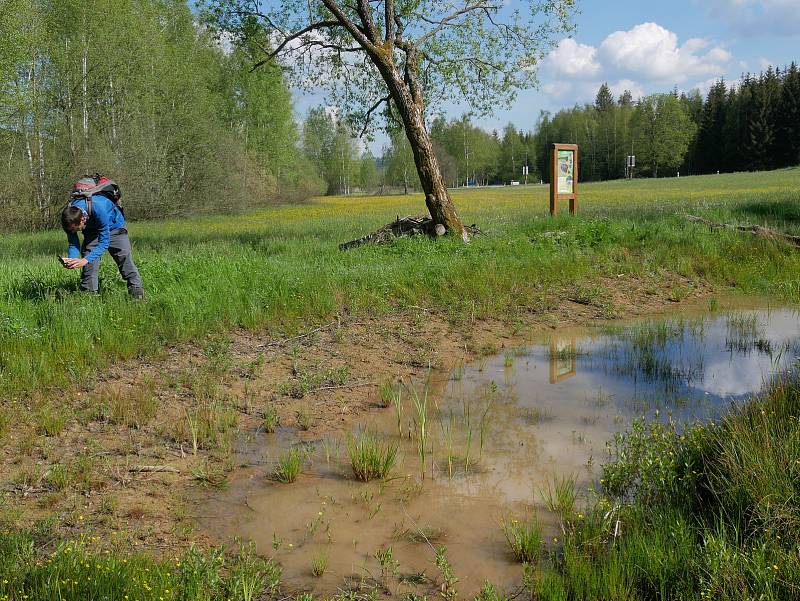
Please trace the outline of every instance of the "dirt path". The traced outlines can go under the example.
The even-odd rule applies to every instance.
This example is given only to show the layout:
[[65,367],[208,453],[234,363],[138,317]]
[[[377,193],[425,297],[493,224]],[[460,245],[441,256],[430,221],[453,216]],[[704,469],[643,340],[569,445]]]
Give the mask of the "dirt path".
[[[5,404],[12,419],[0,441],[0,523],[16,527],[38,527],[52,541],[91,532],[100,547],[147,549],[163,555],[177,552],[191,543],[208,544],[207,538],[195,528],[196,509],[190,499],[197,496],[198,487],[219,486],[249,459],[236,451],[249,436],[275,416],[283,428],[297,428],[311,440],[332,429],[341,429],[380,402],[380,385],[424,375],[430,366],[449,367],[523,344],[542,330],[606,319],[668,312],[708,296],[712,291],[678,279],[649,282],[626,277],[603,282],[601,289],[614,291],[601,299],[584,299],[565,289],[547,300],[547,309],[523,308],[514,324],[498,320],[449,321],[442,315],[422,307],[382,317],[341,316],[298,337],[276,341],[258,333],[239,331],[191,345],[172,347],[160,359],[116,366],[86,388]],[[678,303],[674,297],[675,289],[690,290]]]

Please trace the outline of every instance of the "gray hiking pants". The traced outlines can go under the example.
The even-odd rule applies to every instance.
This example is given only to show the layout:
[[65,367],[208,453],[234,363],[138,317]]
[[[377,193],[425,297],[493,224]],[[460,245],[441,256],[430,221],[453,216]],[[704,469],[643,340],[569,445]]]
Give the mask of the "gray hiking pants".
[[[133,260],[130,242],[126,228],[111,230],[108,250],[115,262],[123,279],[127,282],[129,292],[143,287],[139,272]],[[81,290],[89,292],[98,292],[98,279],[101,256],[95,260],[83,267],[81,279]],[[97,245],[99,241],[99,236],[97,232],[84,232],[84,237],[82,249],[82,256],[89,254]]]

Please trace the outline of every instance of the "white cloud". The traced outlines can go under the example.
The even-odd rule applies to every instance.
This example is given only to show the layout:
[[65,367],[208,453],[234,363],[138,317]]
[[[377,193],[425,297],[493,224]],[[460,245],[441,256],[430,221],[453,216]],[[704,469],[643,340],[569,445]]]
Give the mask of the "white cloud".
[[689,81],[700,79],[703,83],[696,86],[704,89],[727,71],[733,56],[722,47],[702,38],[691,38],[680,44],[677,34],[655,23],[642,23],[627,31],[616,31],[607,36],[598,47],[579,43],[571,38],[563,39],[548,56],[543,66],[543,75],[554,77],[543,85],[543,91],[554,100],[578,103],[593,102],[599,86],[605,81],[616,98],[626,90],[630,90],[634,99],[656,91],[667,91],[674,86],[685,87]]
[[597,49],[589,45],[580,44],[571,38],[564,38],[556,48],[549,53],[545,62],[545,68],[552,72],[567,76],[590,77],[597,74],[601,68],[600,64],[596,61]]
[[748,35],[781,36],[791,37],[800,35],[800,0],[710,0],[705,3],[712,15],[726,22],[730,28],[739,33]]
[[618,99],[626,90],[630,92],[634,100],[644,96],[645,92],[643,87],[641,84],[629,79],[622,79],[614,83],[609,83],[609,88],[613,95]]
[[696,83],[690,87],[690,90],[698,89],[703,96],[706,97],[711,87],[721,79],[717,77],[713,77]]
[[602,82],[590,81],[579,81],[557,80],[543,84],[542,89],[550,98],[561,102],[575,104],[592,103]]
[[645,89],[641,84],[629,79],[621,79],[613,82],[605,82],[601,80],[570,81],[566,80],[557,80],[543,84],[542,89],[551,99],[563,102],[569,102],[575,104],[594,103],[598,91],[603,83],[607,83],[612,94],[617,101],[626,90],[630,92],[634,100],[645,95]]
[[672,84],[684,82],[687,78],[702,75],[716,75],[724,70],[724,64],[731,59],[730,53],[718,46],[710,48],[707,40],[696,38],[687,40],[682,46],[678,46],[678,36],[674,33],[653,22],[640,24],[628,31],[618,31],[609,35],[600,46],[599,53],[604,62],[622,72],[637,76],[638,79],[656,81]]

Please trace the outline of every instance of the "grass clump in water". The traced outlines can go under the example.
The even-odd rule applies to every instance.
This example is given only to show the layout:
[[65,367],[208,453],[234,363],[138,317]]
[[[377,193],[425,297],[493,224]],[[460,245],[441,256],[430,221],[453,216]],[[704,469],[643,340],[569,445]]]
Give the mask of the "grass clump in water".
[[264,411],[262,419],[262,424],[263,428],[266,433],[274,433],[280,422],[277,410],[275,407],[270,407]]
[[379,387],[379,398],[378,403],[380,407],[385,408],[392,406],[395,398],[395,386],[390,381],[386,381]]
[[322,553],[315,557],[312,561],[312,574],[318,578],[322,577],[327,569],[328,563],[328,554]]
[[541,555],[542,539],[542,533],[541,526],[536,516],[532,516],[525,521],[521,521],[513,517],[506,518],[501,521],[501,528],[511,551],[517,561],[532,564],[537,563]]
[[301,471],[307,459],[307,455],[305,451],[293,446],[279,459],[272,473],[272,479],[282,483],[291,483],[295,482]]
[[374,434],[362,430],[355,436],[350,438],[347,445],[353,473],[357,480],[366,482],[378,478],[385,478],[394,466],[398,449],[396,444],[379,440]]
[[543,494],[548,509],[553,512],[561,515],[562,519],[569,520],[573,514],[577,497],[576,487],[576,477],[573,475],[564,477],[554,477],[552,484],[548,482],[546,489]]

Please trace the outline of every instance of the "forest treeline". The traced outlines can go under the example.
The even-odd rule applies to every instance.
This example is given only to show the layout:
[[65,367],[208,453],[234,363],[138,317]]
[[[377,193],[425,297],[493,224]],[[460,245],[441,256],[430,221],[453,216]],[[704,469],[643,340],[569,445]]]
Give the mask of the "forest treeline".
[[0,0],[0,228],[26,229],[54,224],[75,176],[100,170],[121,183],[126,211],[134,217],[174,216],[200,212],[240,210],[274,200],[321,193],[325,184],[300,153],[290,91],[279,69],[270,65],[249,73],[263,53],[256,38],[248,46],[222,47],[198,21],[185,0]]
[[628,91],[615,100],[605,84],[599,89],[594,104],[562,111],[553,116],[543,114],[536,130],[537,165],[541,173],[546,173],[548,162],[546,150],[551,142],[576,143],[581,146],[581,179],[591,181],[623,177],[625,173],[625,157],[632,154],[636,156],[636,175],[659,176],[691,175],[724,172],[767,170],[800,164],[800,71],[795,63],[784,70],[769,68],[757,76],[746,74],[733,86],[720,79],[710,89],[705,100],[699,92],[658,94],[633,101]]
[[[528,165],[528,181],[548,182],[549,148],[552,143],[574,143],[580,146],[580,177],[583,182],[624,178],[626,157],[633,154],[636,158],[635,177],[654,177],[772,169],[800,164],[800,70],[793,64],[784,70],[769,68],[758,76],[747,74],[733,86],[721,79],[713,85],[704,99],[698,90],[687,93],[675,91],[634,99],[628,91],[615,98],[605,83],[598,90],[594,103],[565,109],[553,114],[542,111],[534,128],[526,133],[509,123],[502,132],[487,132],[472,125],[468,116],[448,121],[437,117],[431,127],[437,155],[448,185],[507,184],[512,180],[524,182],[523,166]],[[407,180],[414,188],[413,160],[402,136],[393,136],[382,158],[386,183],[401,188]]]
[[[0,0],[0,229],[31,229],[55,225],[73,180],[81,174],[99,171],[114,177],[123,187],[126,210],[132,218],[166,217],[200,213],[240,211],[272,202],[321,194],[413,192],[420,187],[411,149],[401,128],[392,129],[379,157],[373,156],[358,139],[357,128],[328,108],[317,106],[304,115],[294,115],[291,92],[279,68],[269,62],[253,71],[270,42],[254,32],[243,42],[217,39],[183,0]],[[800,70],[795,65],[744,76],[733,86],[720,79],[703,98],[699,91],[656,94],[636,99],[628,91],[615,98],[604,83],[593,102],[552,113],[542,112],[526,131],[510,123],[501,131],[485,131],[467,115],[450,119],[438,115],[429,124],[434,147],[447,186],[548,182],[549,147],[553,142],[576,143],[580,148],[580,180],[593,181],[625,177],[625,156],[635,154],[637,178],[779,168],[800,163]]]

